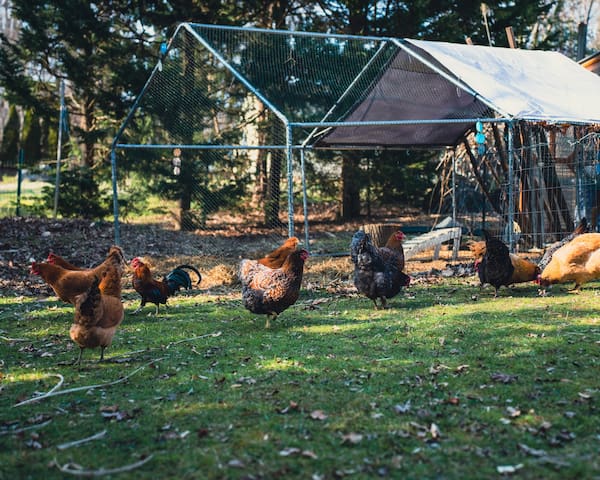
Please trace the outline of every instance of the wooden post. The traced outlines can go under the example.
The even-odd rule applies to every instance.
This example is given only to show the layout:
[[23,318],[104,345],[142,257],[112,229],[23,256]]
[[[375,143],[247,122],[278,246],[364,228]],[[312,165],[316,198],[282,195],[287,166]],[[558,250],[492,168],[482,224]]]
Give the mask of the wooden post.
[[509,47],[512,49],[517,49],[516,42],[513,30],[511,26],[506,26],[505,31],[507,36]]

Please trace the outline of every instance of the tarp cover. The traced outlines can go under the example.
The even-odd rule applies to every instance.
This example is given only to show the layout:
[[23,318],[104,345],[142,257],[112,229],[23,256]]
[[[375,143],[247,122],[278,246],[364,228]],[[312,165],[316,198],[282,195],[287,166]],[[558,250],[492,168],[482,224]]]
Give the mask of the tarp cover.
[[[356,122],[366,121],[409,120],[470,119],[493,116],[516,120],[595,124],[600,123],[600,78],[560,53],[413,40],[406,40],[403,47],[367,93],[342,120]],[[473,127],[473,120],[467,123],[439,124],[417,123],[414,125],[332,127],[314,146],[329,148],[345,148],[354,146],[391,147],[438,147],[455,145],[465,132]]]

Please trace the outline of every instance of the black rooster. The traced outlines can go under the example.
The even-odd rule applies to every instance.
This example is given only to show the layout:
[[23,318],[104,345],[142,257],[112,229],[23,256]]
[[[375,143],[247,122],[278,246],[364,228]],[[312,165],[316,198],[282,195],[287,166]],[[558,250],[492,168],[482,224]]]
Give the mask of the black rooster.
[[485,230],[483,230],[486,246],[486,250],[481,262],[477,265],[479,278],[482,286],[486,283],[492,285],[495,289],[494,297],[498,297],[498,291],[501,285],[508,286],[511,282],[511,278],[514,271],[514,267],[511,261],[509,249],[503,242],[498,239],[493,237]]
[[388,299],[393,297],[399,293],[402,287],[410,285],[410,277],[401,271],[404,261],[396,251],[386,247],[379,248],[373,245],[369,235],[360,229],[354,234],[350,246],[351,259],[354,265],[354,283],[358,291],[365,295],[373,301],[376,309],[378,309],[377,299],[381,299],[381,307],[385,308]]

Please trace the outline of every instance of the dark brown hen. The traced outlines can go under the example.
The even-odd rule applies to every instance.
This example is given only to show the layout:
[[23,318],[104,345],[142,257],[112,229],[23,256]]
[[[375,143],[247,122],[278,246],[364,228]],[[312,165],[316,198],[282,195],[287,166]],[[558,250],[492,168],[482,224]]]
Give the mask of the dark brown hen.
[[351,258],[354,265],[354,284],[358,291],[372,300],[377,310],[379,308],[376,299],[380,299],[382,308],[386,307],[387,299],[392,298],[400,292],[401,288],[409,285],[410,277],[401,271],[400,265],[404,265],[404,257],[400,258],[398,252],[386,247],[378,248],[372,244],[370,236],[360,229],[353,236],[350,247]]
[[509,249],[503,242],[498,239],[491,236],[485,229],[483,232],[485,239],[485,253],[481,261],[478,265],[478,274],[482,286],[487,283],[495,287],[495,298],[501,285],[507,286],[511,283],[511,279],[514,271],[514,267],[511,261]]

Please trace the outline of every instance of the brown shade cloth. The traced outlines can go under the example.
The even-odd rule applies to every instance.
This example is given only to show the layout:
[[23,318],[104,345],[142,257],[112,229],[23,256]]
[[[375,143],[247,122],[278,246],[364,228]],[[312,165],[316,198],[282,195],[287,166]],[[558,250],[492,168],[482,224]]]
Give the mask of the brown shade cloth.
[[[472,95],[461,89],[439,74],[409,55],[404,51],[400,50],[370,90],[348,115],[339,121],[361,122],[366,121],[428,120],[445,119],[471,119],[481,117],[490,111],[488,107]],[[472,123],[432,124],[336,127],[331,129],[316,142],[315,148],[378,147],[382,148],[423,147],[441,147],[455,145],[466,131],[474,127]],[[419,54],[437,64],[428,54],[421,50]],[[444,67],[439,65],[440,70],[445,71]]]

